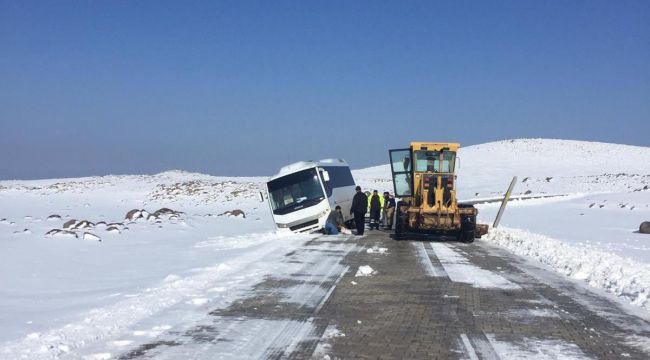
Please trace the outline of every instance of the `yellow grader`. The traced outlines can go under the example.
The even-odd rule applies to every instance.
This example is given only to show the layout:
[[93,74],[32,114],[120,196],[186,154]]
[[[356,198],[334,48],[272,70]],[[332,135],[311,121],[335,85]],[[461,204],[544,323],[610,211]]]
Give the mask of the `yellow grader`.
[[406,239],[411,234],[455,235],[458,240],[465,242],[473,242],[475,238],[479,238],[487,232],[487,225],[476,225],[476,218],[478,211],[472,204],[458,204],[456,193],[456,167],[457,159],[456,154],[461,146],[457,143],[411,142],[410,148],[389,150],[395,196],[401,199],[397,204],[395,214],[395,240]]

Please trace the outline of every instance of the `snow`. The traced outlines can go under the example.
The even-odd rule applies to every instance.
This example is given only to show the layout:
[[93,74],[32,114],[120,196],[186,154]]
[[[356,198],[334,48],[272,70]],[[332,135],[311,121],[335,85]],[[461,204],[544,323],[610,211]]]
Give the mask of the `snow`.
[[387,254],[388,249],[384,247],[379,247],[375,246],[371,248],[369,248],[365,251],[369,254]]
[[92,233],[88,232],[84,232],[83,237],[84,240],[91,241],[101,241],[101,238],[98,236]]
[[198,306],[207,304],[209,301],[209,299],[207,298],[193,298],[195,299],[191,299],[189,303],[193,304]]
[[312,356],[313,359],[330,359],[330,356],[328,354],[331,350],[331,346],[330,342],[337,338],[342,338],[346,336],[346,335],[337,329],[335,325],[328,325],[320,339]]
[[447,276],[444,269],[440,266],[435,265],[430,261],[430,256],[435,256],[430,244],[427,248],[423,242],[416,242],[414,244],[418,256],[418,260],[420,264],[424,269],[426,274],[433,277],[442,277]]
[[527,309],[524,311],[510,311],[511,315],[519,316],[523,318],[539,317],[546,318],[560,318],[560,315],[556,312],[550,309],[541,309]]
[[635,304],[650,310],[650,264],[643,263],[592,247],[582,246],[575,246],[561,241],[525,231],[505,228],[491,229],[485,240],[489,241],[506,248],[516,254],[531,257],[565,275],[569,277],[587,282],[589,285],[607,290]]
[[112,354],[110,353],[98,353],[96,354],[95,354],[84,357],[84,359],[89,360],[108,360],[112,358]]
[[367,277],[373,275],[374,271],[373,268],[368,265],[363,265],[359,267],[355,275],[355,277]]
[[[0,181],[0,359],[28,358],[48,359],[81,354],[88,358],[111,358],[124,349],[165,333],[196,313],[205,314],[206,308],[222,308],[249,291],[270,273],[297,270],[277,265],[284,256],[311,239],[308,235],[277,235],[266,203],[257,202],[257,194],[265,178],[220,177],[179,171],[170,171],[155,175],[116,175],[70,179]],[[498,229],[493,229],[482,241],[499,246],[542,263],[570,277],[607,290],[636,305],[650,309],[650,235],[635,233],[640,223],[650,218],[650,173],[650,148],[564,140],[525,139],[490,143],[462,148],[458,182],[460,199],[493,199],[501,196],[513,175],[519,179],[513,196],[564,195],[560,197],[510,202]],[[420,261],[430,276],[443,276],[478,287],[517,288],[510,281],[468,263],[461,247],[416,242],[415,246]],[[388,164],[352,172],[358,184],[366,190],[393,191]],[[314,306],[324,294],[317,284],[285,288],[284,298]],[[249,324],[263,331],[283,327],[299,334],[313,328],[313,324],[256,320]],[[347,271],[333,262],[319,261],[320,267],[313,269],[313,276],[326,276]],[[225,351],[244,348],[246,353],[254,356],[263,339],[246,346],[246,334],[242,332],[241,345],[223,343]],[[478,204],[481,222],[491,223],[499,205],[495,203]],[[517,353],[519,345],[494,342],[506,353]],[[368,265],[358,267],[356,276],[372,276],[375,271]],[[388,254],[385,248],[375,246],[364,251],[375,256]],[[346,244],[332,250],[349,251],[355,244]],[[432,265],[429,254],[440,257],[440,264]],[[291,340],[277,339],[278,344],[291,347]],[[571,344],[560,344],[560,348],[572,352]],[[157,213],[162,208],[171,209],[174,213]],[[137,210],[127,219],[129,210]],[[530,347],[538,343],[531,338]],[[552,316],[541,313],[530,316]]]
[[[224,303],[241,293],[214,289],[252,286],[269,273],[272,262],[306,241],[310,237],[276,235],[266,204],[257,203],[256,193],[263,178],[226,178],[180,172],[168,172],[151,176],[110,176],[74,179],[0,182],[0,231],[0,358],[13,358],[23,355],[30,358],[54,358],[68,348],[75,353],[80,347],[101,341],[108,341],[134,327],[137,323],[179,304],[198,307],[208,302]],[[164,207],[183,212],[176,218],[161,216],[159,224],[140,219],[125,225],[124,216],[131,208],[151,212]],[[245,219],[220,217],[216,214],[241,208],[248,215]],[[72,221],[68,230],[62,230],[63,224]],[[19,226],[20,237],[13,234]]]
[[[582,141],[547,139],[517,139],[500,141],[465,147],[461,147],[459,152],[458,185],[459,199],[490,198],[502,196],[514,175],[519,177],[514,195],[523,195],[529,190],[534,194],[556,194],[579,193],[620,192],[626,193],[650,184],[650,148],[636,146]],[[353,171],[354,178],[365,189],[376,188],[381,191],[393,191],[390,179],[390,165],[386,164],[370,168]]]
[[495,335],[490,334],[486,334],[487,338],[500,359],[532,359],[549,360],[553,359],[576,360],[591,359],[575,344],[566,342],[559,339],[555,340],[531,338],[525,339],[519,343],[514,343],[498,340]]
[[481,268],[475,265],[471,264],[467,258],[461,254],[460,250],[454,250],[450,245],[439,243],[431,243],[432,248],[444,269],[444,271],[451,281],[466,283],[478,288],[495,288],[513,290],[517,290],[522,287],[493,272]]
[[[576,195],[562,199],[558,198],[510,202],[501,223],[502,226],[514,228],[525,229],[530,232],[540,234],[582,247],[597,249],[646,263],[650,262],[650,240],[648,235],[637,233],[640,223],[650,218],[650,191]],[[496,215],[498,204],[478,205],[480,213],[479,218],[487,222]]]
[[[251,285],[261,280],[268,271],[267,264],[262,264],[260,260],[279,259],[286,253],[286,247],[278,252],[278,246],[286,240],[286,236],[257,234],[250,237],[264,237],[268,240],[264,246],[260,246],[239,256],[232,254],[228,259],[217,265],[201,268],[192,269],[183,277],[173,280],[167,279],[159,284],[139,290],[132,296],[126,296],[112,304],[86,312],[83,317],[64,326],[50,330],[35,341],[26,338],[18,341],[6,344],[0,353],[21,354],[37,359],[42,355],[40,352],[34,353],[37,344],[59,345],[64,344],[73,348],[77,348],[99,340],[118,335],[145,319],[153,316],[183,301],[195,306],[207,303],[209,291],[216,284],[220,283],[232,288],[238,283],[246,282]],[[223,294],[221,301],[227,301],[226,297],[237,294]],[[290,240],[304,241],[304,237],[296,237]],[[242,268],[246,268],[247,272],[242,274]],[[51,355],[51,349],[46,356]]]
[[650,338],[646,336],[636,335],[634,335],[627,339],[626,343],[644,352],[650,353]]
[[127,340],[117,340],[112,342],[113,345],[119,347],[125,347],[130,345],[134,342],[133,341]]
[[[276,352],[283,351],[290,352],[298,346],[300,341],[313,333],[315,326],[312,321],[260,319],[244,317],[240,318],[219,318],[221,326],[219,330],[217,341],[208,344],[199,342],[186,344],[176,347],[169,347],[165,353],[156,354],[155,359],[260,359],[274,357],[279,357]],[[209,346],[210,352],[206,355],[206,346]]]

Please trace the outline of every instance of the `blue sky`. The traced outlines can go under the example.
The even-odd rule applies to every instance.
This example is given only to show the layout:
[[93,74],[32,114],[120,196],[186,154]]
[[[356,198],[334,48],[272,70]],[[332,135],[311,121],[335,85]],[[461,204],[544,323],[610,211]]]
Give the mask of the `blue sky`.
[[0,179],[22,179],[132,173],[154,173],[171,168],[221,175],[270,175],[287,162],[328,157],[346,158],[354,169],[387,162],[387,148],[404,147],[410,140],[457,141],[467,145],[508,138],[541,137],[602,141],[650,146],[650,1],[242,1],[0,1]]

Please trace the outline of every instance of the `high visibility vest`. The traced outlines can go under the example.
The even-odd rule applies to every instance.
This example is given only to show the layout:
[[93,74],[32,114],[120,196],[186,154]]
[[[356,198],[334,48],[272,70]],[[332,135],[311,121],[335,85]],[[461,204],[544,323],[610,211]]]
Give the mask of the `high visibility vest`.
[[[380,203],[380,210],[383,210],[385,201],[384,197],[378,194]],[[371,196],[368,196],[368,209],[370,209],[371,203],[371,199],[373,195],[369,195]]]

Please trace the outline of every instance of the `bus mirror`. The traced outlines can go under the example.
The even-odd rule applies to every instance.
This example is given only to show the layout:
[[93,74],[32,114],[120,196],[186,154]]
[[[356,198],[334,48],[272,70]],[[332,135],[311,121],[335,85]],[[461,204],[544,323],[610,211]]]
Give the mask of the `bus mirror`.
[[456,157],[456,162],[455,169],[453,170],[460,169],[460,157]]
[[264,192],[260,191],[259,190],[258,197],[259,202],[264,202],[264,198],[263,193]]
[[329,182],[330,180],[330,179],[328,171],[323,171],[322,173],[323,179],[325,182]]

